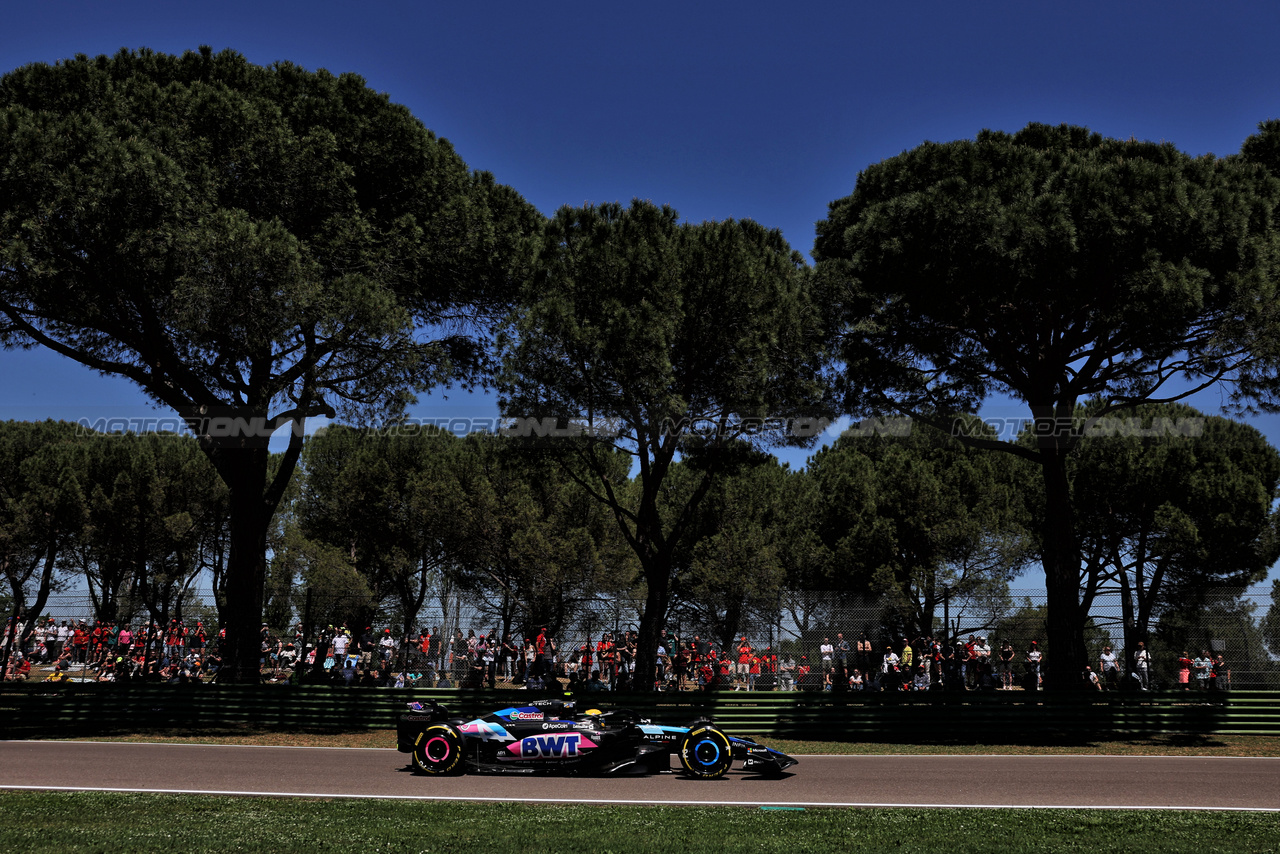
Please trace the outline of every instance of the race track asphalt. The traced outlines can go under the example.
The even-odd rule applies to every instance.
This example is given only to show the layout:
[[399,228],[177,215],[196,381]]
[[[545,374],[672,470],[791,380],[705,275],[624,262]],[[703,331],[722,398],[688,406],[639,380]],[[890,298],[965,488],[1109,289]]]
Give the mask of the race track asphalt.
[[776,781],[734,773],[719,781],[691,780],[675,774],[607,779],[477,775],[434,779],[409,772],[405,755],[393,750],[76,742],[0,741],[0,788],[23,789],[144,791],[304,797],[354,797],[539,802],[675,804],[732,804],[748,806],[892,806],[1236,809],[1280,811],[1280,758],[1049,756],[803,756],[791,775]]

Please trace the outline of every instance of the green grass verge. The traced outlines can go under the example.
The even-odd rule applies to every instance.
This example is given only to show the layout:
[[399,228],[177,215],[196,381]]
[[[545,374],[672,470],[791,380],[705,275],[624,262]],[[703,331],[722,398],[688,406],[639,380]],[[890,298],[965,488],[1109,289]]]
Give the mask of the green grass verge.
[[1016,852],[1074,851],[1105,852],[1280,852],[1280,815],[1260,813],[1029,810],[823,809],[772,811],[747,808],[541,806],[357,800],[309,800],[129,794],[0,792],[0,847],[6,852],[130,852],[303,852],[491,852],[495,851],[614,852],[819,852],[823,851]]

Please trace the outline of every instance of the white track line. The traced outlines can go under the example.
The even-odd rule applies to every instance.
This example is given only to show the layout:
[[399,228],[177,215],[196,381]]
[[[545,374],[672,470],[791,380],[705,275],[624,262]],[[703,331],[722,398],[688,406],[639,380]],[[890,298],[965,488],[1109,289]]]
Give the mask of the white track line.
[[28,791],[47,791],[201,795],[331,799],[357,799],[586,805],[681,806],[741,807],[880,808],[1057,810],[1133,810],[1280,813],[1280,808],[1248,807],[1212,807],[1188,805],[1040,805],[994,804],[835,802],[786,801],[712,801],[667,799],[660,801],[632,799],[579,799],[352,794],[347,793],[161,789],[13,785],[0,784],[0,789]]

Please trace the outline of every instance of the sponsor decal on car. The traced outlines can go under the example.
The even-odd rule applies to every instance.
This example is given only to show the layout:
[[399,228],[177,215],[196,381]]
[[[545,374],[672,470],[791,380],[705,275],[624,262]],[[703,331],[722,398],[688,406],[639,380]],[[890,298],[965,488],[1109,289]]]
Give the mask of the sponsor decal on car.
[[505,741],[513,738],[505,728],[498,724],[479,720],[475,720],[458,727],[462,733],[481,737],[486,740],[492,738]]
[[574,732],[554,735],[530,736],[508,746],[507,750],[523,759],[554,758],[577,758],[581,751],[598,746],[580,733]]

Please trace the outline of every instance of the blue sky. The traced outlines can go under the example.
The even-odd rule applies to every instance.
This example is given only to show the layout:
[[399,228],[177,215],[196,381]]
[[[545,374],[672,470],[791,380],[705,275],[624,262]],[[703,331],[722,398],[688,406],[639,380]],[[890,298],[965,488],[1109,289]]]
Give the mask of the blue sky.
[[[1109,136],[1171,141],[1190,153],[1232,154],[1262,119],[1280,117],[1280,4],[1157,2],[1051,4],[1041,2],[779,3],[645,3],[630,7],[601,3],[266,2],[117,2],[33,2],[9,4],[0,33],[0,72],[31,62],[142,47],[175,53],[202,45],[236,49],[258,64],[286,59],[310,68],[357,72],[451,141],[471,167],[489,170],[548,214],[561,205],[643,198],[674,206],[688,220],[750,218],[781,230],[794,247],[807,253],[828,202],[851,192],[859,169],[924,141],[970,137],[983,127],[1013,131],[1032,121],[1081,124]],[[135,388],[46,353],[0,352],[0,418],[103,418],[151,412]],[[421,415],[492,415],[491,399],[434,395],[417,407]],[[1262,416],[1253,421],[1280,445],[1280,419]],[[1021,408],[993,401],[988,414],[1021,417]],[[1215,413],[1219,396],[1210,392],[1192,402]],[[798,466],[805,454],[786,456]]]

